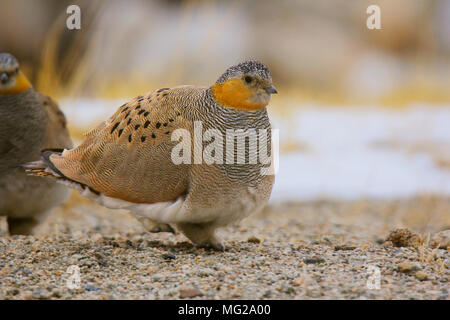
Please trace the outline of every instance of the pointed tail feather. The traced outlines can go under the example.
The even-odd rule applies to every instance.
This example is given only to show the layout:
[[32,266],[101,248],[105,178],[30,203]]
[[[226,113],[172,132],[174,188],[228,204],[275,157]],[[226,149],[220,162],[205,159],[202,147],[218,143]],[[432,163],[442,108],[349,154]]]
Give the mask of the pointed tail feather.
[[65,150],[61,149],[47,149],[42,151],[41,156],[41,160],[27,163],[28,164],[19,165],[24,168],[28,175],[34,176],[49,177],[55,178],[59,182],[65,185],[75,189],[81,192],[87,189],[97,195],[101,193],[84,184],[74,180],[66,176],[54,165],[50,159],[51,154],[60,154]]
[[52,176],[56,178],[66,178],[54,165],[49,159],[51,155],[56,153],[60,155],[63,150],[43,150],[41,156],[41,160],[27,163],[21,165],[29,175],[36,176]]

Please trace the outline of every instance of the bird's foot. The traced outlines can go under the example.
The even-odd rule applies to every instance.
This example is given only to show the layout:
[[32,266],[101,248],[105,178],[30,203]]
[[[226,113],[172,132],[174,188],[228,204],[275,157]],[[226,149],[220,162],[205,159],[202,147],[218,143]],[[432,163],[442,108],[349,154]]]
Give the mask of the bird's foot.
[[169,224],[161,223],[156,222],[148,218],[144,217],[137,217],[138,221],[140,221],[143,226],[147,231],[152,233],[169,232],[175,234],[176,232]]
[[198,245],[199,248],[203,248],[209,250],[213,250],[223,252],[227,249],[226,248],[220,241],[214,240],[209,240],[211,241],[206,241]]
[[174,229],[168,224],[158,224],[153,228],[149,230],[150,232],[154,233],[167,232],[175,234],[176,233]]
[[225,247],[220,240],[215,234],[216,227],[211,223],[200,223],[196,224],[192,223],[181,223],[177,224],[177,228],[187,236],[196,246],[200,248],[211,249],[222,252],[225,251]]
[[29,218],[16,218],[8,217],[7,220],[9,232],[10,235],[30,235],[33,233],[33,229],[39,224],[39,220],[33,217]]

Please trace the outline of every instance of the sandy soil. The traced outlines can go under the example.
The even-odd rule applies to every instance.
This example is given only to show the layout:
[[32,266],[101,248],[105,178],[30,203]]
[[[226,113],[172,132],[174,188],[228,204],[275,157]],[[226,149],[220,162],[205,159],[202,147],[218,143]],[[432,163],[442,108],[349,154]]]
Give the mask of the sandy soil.
[[[432,248],[430,239],[439,231],[450,229],[450,198],[426,196],[411,199],[387,201],[365,200],[354,202],[324,201],[271,205],[262,212],[239,223],[219,231],[228,249],[223,254],[194,248],[182,234],[149,233],[125,211],[105,209],[75,194],[69,203],[53,212],[38,229],[35,236],[0,236],[0,299],[175,299],[184,298],[219,299],[449,299],[450,258],[448,250]],[[393,247],[383,243],[390,231],[398,227],[406,227],[419,235],[420,243],[415,247]]]

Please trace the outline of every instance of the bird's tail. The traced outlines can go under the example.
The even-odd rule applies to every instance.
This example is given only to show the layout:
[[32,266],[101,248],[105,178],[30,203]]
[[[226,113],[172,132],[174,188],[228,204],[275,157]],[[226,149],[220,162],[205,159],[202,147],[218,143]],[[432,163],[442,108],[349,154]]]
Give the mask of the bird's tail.
[[66,176],[54,165],[50,159],[50,155],[56,154],[61,155],[64,149],[46,149],[42,151],[40,160],[20,165],[20,167],[24,168],[28,175],[35,176],[46,177],[50,177],[55,178],[58,182],[63,184],[69,187],[77,190],[83,193],[87,191],[95,195],[99,195],[100,193],[92,188],[80,182],[74,180]]
[[58,179],[62,179],[66,178],[53,164],[50,160],[50,156],[53,154],[60,154],[65,150],[61,149],[46,149],[42,151],[40,160],[19,165],[24,168],[28,175],[35,176],[48,176],[53,177]]

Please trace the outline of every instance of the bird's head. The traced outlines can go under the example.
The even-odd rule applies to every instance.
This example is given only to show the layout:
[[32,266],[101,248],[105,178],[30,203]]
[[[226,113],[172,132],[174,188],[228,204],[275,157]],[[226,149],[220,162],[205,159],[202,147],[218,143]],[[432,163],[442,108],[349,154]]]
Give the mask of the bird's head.
[[30,88],[31,86],[29,82],[25,76],[20,70],[18,61],[15,57],[8,53],[0,53],[0,95],[4,95],[15,94],[20,93]]
[[272,84],[272,79],[268,68],[263,64],[257,61],[247,61],[228,68],[211,88],[213,96],[217,102],[226,107],[242,110],[253,111],[266,107],[270,100],[271,95],[278,92]]

